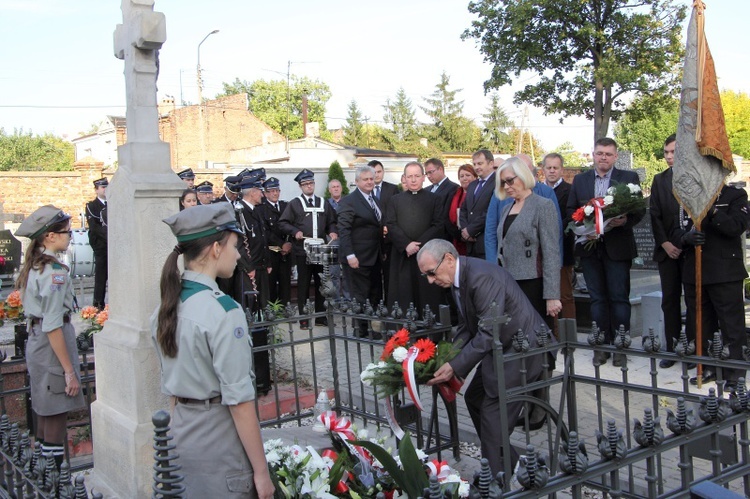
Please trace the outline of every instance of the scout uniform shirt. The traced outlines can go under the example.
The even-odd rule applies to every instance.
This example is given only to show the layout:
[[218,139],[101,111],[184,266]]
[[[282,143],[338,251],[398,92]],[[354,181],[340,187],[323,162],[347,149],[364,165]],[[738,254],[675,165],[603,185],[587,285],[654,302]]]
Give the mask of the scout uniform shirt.
[[156,339],[158,320],[158,308],[152,317],[152,337],[159,353],[162,373],[162,390],[166,395],[206,401],[221,394],[223,405],[235,405],[255,399],[253,360],[250,337],[244,312],[234,300],[220,291],[215,281],[204,275],[187,269],[182,275],[182,290],[179,303],[176,336],[178,351],[174,358],[163,355]]
[[[63,326],[63,317],[72,311],[74,297],[72,289],[72,284],[67,271],[59,262],[45,265],[41,271],[32,269],[29,273],[22,300],[25,314],[31,318],[44,319],[42,325],[42,331],[47,333]],[[44,250],[45,254],[56,258],[55,252]]]

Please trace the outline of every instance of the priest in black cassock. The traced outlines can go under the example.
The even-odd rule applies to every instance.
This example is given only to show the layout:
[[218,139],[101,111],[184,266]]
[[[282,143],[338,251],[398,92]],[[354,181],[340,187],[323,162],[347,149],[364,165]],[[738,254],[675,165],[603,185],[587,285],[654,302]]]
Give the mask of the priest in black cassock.
[[427,279],[421,275],[416,259],[416,255],[422,245],[432,239],[442,237],[442,204],[439,197],[422,188],[424,180],[424,168],[419,162],[410,162],[404,168],[404,183],[405,191],[392,197],[387,207],[386,225],[388,238],[392,241],[388,301],[389,308],[396,300],[404,312],[412,302],[421,318],[425,305],[429,305],[433,312],[437,314],[439,304],[447,304],[447,298],[442,289],[429,285]]

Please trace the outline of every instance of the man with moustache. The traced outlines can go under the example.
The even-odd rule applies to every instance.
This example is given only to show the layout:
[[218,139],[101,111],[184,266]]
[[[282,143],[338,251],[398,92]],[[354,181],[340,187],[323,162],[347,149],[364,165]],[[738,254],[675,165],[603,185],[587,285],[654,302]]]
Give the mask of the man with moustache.
[[467,255],[485,259],[485,225],[488,209],[495,187],[494,157],[488,149],[480,149],[472,155],[473,165],[478,178],[468,186],[465,199],[460,209],[461,239],[467,242]]
[[[340,246],[339,257],[344,267],[345,279],[350,284],[353,297],[362,305],[368,298],[374,307],[382,298],[381,263],[382,224],[383,214],[379,202],[372,194],[374,183],[374,169],[368,166],[360,166],[355,173],[355,182],[358,188],[342,199],[339,205],[338,224]],[[358,327],[359,336],[367,336],[367,323],[363,320]]]

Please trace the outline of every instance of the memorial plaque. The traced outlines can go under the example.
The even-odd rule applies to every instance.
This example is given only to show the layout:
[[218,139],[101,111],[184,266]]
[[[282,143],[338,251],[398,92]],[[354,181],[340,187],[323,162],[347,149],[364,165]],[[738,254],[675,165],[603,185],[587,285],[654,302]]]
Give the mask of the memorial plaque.
[[14,237],[10,230],[2,230],[0,233],[0,275],[10,275],[19,269],[21,261],[22,246],[21,242]]
[[[633,228],[634,237],[638,253],[638,258],[634,261],[633,268],[641,269],[658,270],[657,263],[653,261],[653,254],[655,247],[655,241],[653,236],[652,227],[649,209],[647,209],[643,219],[636,225]],[[648,207],[648,197],[646,202]]]

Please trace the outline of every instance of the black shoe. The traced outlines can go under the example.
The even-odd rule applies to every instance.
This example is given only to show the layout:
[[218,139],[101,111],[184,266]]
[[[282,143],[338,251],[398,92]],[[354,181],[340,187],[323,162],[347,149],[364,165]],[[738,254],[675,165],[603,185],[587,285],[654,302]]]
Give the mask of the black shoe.
[[593,361],[593,365],[596,366],[604,365],[610,357],[610,354],[607,352],[596,351],[594,354]]
[[613,357],[613,360],[612,365],[616,367],[623,367],[627,365],[627,358],[626,354],[619,353],[615,353]]
[[327,318],[320,317],[315,319],[315,325],[318,326],[328,326],[328,323]]
[[685,366],[687,370],[691,370],[696,368],[697,366],[697,364],[693,362],[686,363],[686,366]]
[[665,369],[670,368],[677,362],[674,361],[665,359],[661,359],[659,363],[659,368]]
[[[702,378],[702,384],[712,382],[716,380],[716,373],[713,371],[708,369],[703,371]],[[697,385],[698,380],[696,375],[696,377],[692,377],[689,381],[691,385]]]

